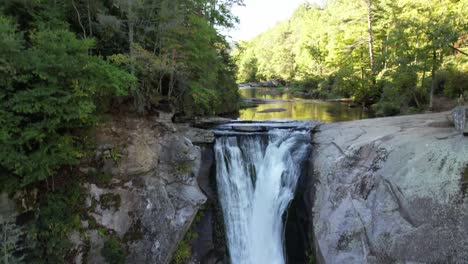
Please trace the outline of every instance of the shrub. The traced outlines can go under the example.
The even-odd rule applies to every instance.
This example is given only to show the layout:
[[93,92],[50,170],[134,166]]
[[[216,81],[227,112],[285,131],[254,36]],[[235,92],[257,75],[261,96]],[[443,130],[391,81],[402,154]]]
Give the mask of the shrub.
[[395,102],[380,102],[382,103],[378,103],[377,106],[376,116],[394,116],[400,114],[400,106]]
[[116,238],[108,237],[107,237],[105,241],[104,245],[101,251],[102,255],[109,264],[121,264],[125,263],[125,254],[123,249],[119,242]]
[[439,74],[444,77],[443,88],[444,86],[444,94],[451,98],[457,98],[461,95],[468,93],[468,58],[465,56],[458,56],[444,63],[443,67]]
[[376,116],[389,116],[398,115],[404,109],[408,109],[412,106],[420,106],[421,103],[426,101],[425,98],[426,91],[422,91],[417,88],[417,72],[415,67],[400,67],[396,69],[391,69],[381,74],[377,79],[377,85],[382,91],[379,102],[377,103],[376,110]]
[[84,197],[83,190],[77,182],[74,182],[59,191],[49,192],[42,198],[38,209],[36,212],[36,219],[31,225],[28,231],[28,242],[32,246],[28,252],[27,263],[66,263],[71,251],[72,244],[68,239],[69,232],[81,229],[80,214],[83,209],[84,201]]

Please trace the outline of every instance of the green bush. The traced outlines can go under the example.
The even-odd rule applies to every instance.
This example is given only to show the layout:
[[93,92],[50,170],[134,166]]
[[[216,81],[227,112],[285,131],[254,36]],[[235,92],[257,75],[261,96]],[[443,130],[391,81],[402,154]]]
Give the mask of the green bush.
[[116,238],[108,237],[107,237],[105,241],[104,245],[101,251],[102,255],[109,264],[121,264],[125,263],[125,253],[120,243]]
[[71,253],[72,243],[67,239],[70,232],[74,230],[80,230],[81,226],[80,217],[84,204],[84,193],[82,187],[77,183],[71,183],[60,190],[46,193],[41,199],[36,215],[35,221],[30,226],[28,232],[28,242],[31,246],[28,252],[27,263],[67,263],[67,260]]
[[468,99],[465,95],[468,91],[468,58],[465,56],[458,56],[444,63],[443,67],[439,74],[444,77],[443,80],[444,94],[451,98],[457,98],[461,95],[464,95],[465,99]]
[[385,102],[385,101],[377,104],[377,107],[376,116],[381,116],[379,117],[386,116],[394,116],[400,114],[400,107],[397,102]]
[[403,109],[408,109],[411,107],[418,106],[427,100],[425,98],[428,91],[417,89],[417,72],[415,67],[400,67],[396,69],[391,69],[381,74],[377,79],[377,86],[382,92],[380,96],[380,100],[376,106],[376,116],[392,116],[400,114]]

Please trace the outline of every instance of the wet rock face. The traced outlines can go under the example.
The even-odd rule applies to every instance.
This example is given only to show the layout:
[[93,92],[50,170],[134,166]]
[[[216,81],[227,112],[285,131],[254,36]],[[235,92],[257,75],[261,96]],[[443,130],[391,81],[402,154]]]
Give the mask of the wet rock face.
[[[127,253],[126,263],[169,263],[178,243],[183,237],[200,207],[207,200],[197,184],[197,176],[201,167],[201,148],[193,144],[189,137],[206,142],[210,141],[210,135],[204,134],[200,130],[192,131],[188,128],[180,129],[168,119],[148,119],[127,117],[107,123],[97,131],[97,140],[100,147],[97,156],[104,160],[99,173],[112,175],[112,181],[106,184],[90,183],[86,185],[88,192],[87,204],[91,217],[96,224],[109,230],[122,242]],[[103,246],[102,239],[90,225],[89,230],[90,246],[94,251],[87,256],[90,263],[101,263],[100,250]],[[96,168],[86,168],[85,172]]]
[[191,232],[196,233],[196,238],[190,242],[192,254],[188,263],[193,264],[201,263],[202,264],[218,264],[229,263],[229,259],[227,255],[227,249],[222,211],[218,196],[216,185],[215,164],[213,146],[206,146],[202,148],[202,165],[199,171],[197,179],[200,187],[207,198],[207,202],[203,205],[191,227]]
[[468,197],[463,186],[463,173],[468,163],[468,138],[463,136],[452,127],[430,125],[446,120],[447,113],[376,119],[323,125],[313,138],[316,145],[312,156],[316,181],[315,192],[308,195],[315,195],[313,210],[313,224],[317,259],[319,263],[468,263]]

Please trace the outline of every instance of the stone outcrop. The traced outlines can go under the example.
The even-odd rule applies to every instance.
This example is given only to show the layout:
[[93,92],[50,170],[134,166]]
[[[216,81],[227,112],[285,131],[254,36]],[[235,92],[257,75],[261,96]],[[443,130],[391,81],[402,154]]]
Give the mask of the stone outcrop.
[[468,116],[468,107],[464,106],[458,106],[453,110],[451,114],[451,118],[453,121],[456,130],[461,132],[466,136],[468,136],[468,124],[467,120]]
[[315,148],[312,156],[314,169],[315,191],[311,190],[309,194],[314,201],[313,212],[313,233],[318,263],[468,263],[468,197],[466,184],[468,177],[468,138],[456,131],[447,121],[448,113],[421,115],[375,119],[322,125],[314,137]]
[[[178,244],[190,226],[201,205],[207,200],[197,183],[197,177],[203,168],[201,164],[202,156],[201,148],[193,144],[194,141],[201,143],[210,143],[215,139],[211,133],[200,129],[193,129],[185,125],[174,125],[169,118],[145,118],[121,117],[106,123],[96,130],[98,150],[96,157],[96,166],[81,168],[85,172],[111,176],[111,181],[104,184],[97,181],[86,184],[88,193],[87,206],[91,220],[82,224],[87,227],[91,251],[86,254],[88,263],[104,263],[100,252],[103,245],[103,236],[97,231],[102,227],[122,241],[128,255],[125,263],[169,263]],[[77,257],[83,257],[82,253]]]
[[[170,262],[180,242],[190,227],[199,210],[209,198],[216,199],[216,195],[210,186],[210,175],[213,157],[210,145],[214,140],[214,135],[208,130],[194,128],[187,124],[172,124],[172,114],[160,113],[153,117],[136,117],[128,116],[116,117],[105,122],[94,131],[96,150],[94,157],[82,163],[80,168],[86,199],[83,212],[80,216],[82,228],[71,232],[68,237],[73,246],[73,259],[69,263],[109,263],[103,253],[107,241],[116,241],[124,253],[125,263],[151,263],[166,264]],[[0,192],[0,221],[2,260],[11,263],[20,263],[29,246],[25,241],[26,223],[33,221],[37,203],[37,189],[26,192],[19,192],[12,197]],[[199,259],[210,253],[210,249],[199,249],[195,251]],[[212,242],[211,251],[216,248]],[[206,233],[208,239],[211,233]]]

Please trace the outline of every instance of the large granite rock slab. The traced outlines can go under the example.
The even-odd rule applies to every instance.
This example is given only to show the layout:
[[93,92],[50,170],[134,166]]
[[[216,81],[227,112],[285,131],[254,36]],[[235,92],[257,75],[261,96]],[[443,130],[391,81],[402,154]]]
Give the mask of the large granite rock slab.
[[313,229],[318,263],[468,263],[468,197],[466,185],[468,160],[468,139],[449,125],[446,118],[450,113],[444,113],[374,119],[322,125],[314,137],[315,147],[313,155],[313,161],[315,176],[315,191],[311,190],[309,195],[315,195],[313,210]]

